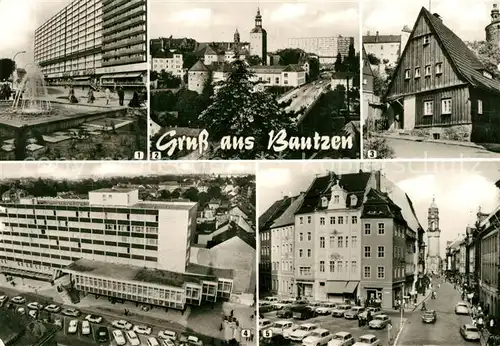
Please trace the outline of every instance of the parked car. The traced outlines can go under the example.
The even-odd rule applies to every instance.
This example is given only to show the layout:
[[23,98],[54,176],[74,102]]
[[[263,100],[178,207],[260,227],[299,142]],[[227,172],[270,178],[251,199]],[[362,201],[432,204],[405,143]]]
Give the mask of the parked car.
[[0,298],[0,306],[4,304],[4,303],[8,301],[8,296],[4,295],[1,295]]
[[259,330],[262,330],[267,328],[271,326],[272,325],[272,321],[268,319],[264,318],[259,320]]
[[189,345],[202,346],[203,344],[203,342],[196,336],[192,335],[188,335],[186,339],[187,344]]
[[62,314],[68,316],[73,317],[77,317],[81,315],[81,312],[79,310],[72,308],[69,308],[62,310]]
[[469,309],[467,304],[463,302],[460,302],[456,304],[455,309],[455,314],[460,315],[469,315]]
[[16,304],[23,304],[27,301],[26,300],[24,297],[20,296],[17,296],[13,298],[12,297],[11,301]]
[[293,318],[296,319],[303,320],[311,318],[317,316],[316,312],[311,307],[302,305],[303,306],[296,306],[292,309],[293,313]]
[[336,305],[337,304],[333,303],[325,302],[327,303],[323,303],[315,310],[318,315],[327,315],[331,313],[335,309]]
[[293,312],[291,308],[284,308],[286,309],[279,310],[277,313],[277,317],[280,318],[292,318],[293,316]]
[[160,345],[165,346],[176,346],[175,341],[174,341],[171,339],[164,339],[163,341],[162,339],[162,344]]
[[427,310],[429,311],[425,311],[422,316],[422,322],[425,323],[435,323],[436,321],[436,312],[433,310]]
[[42,305],[37,302],[32,302],[28,304],[27,303],[27,307],[30,309],[36,310],[40,310],[43,309],[43,305]]
[[337,332],[333,337],[328,343],[328,346],[351,346],[353,345],[355,341],[351,333],[345,332]]
[[112,334],[117,345],[118,346],[122,346],[126,345],[127,342],[122,331],[120,330],[113,330]]
[[354,306],[349,310],[344,313],[344,318],[347,319],[357,319],[360,313],[362,313],[365,309],[364,307],[358,306]]
[[272,335],[279,335],[288,336],[283,333],[287,330],[293,331],[292,329],[297,326],[291,321],[283,320],[279,321],[277,321],[273,323],[269,329],[272,331]]
[[111,325],[114,327],[119,329],[128,330],[132,329],[133,325],[129,322],[125,320],[116,320],[111,323]]
[[150,327],[143,325],[136,325],[133,327],[133,331],[138,334],[146,335],[150,335],[152,331],[151,327]]
[[61,309],[60,307],[54,304],[50,304],[45,307],[45,310],[49,312],[56,313],[60,311]]
[[460,327],[460,333],[464,340],[469,341],[480,341],[480,334],[478,330],[474,325],[469,324],[465,324]]
[[89,322],[98,324],[102,323],[103,319],[103,317],[96,315],[90,314],[86,316],[85,319],[86,320]]
[[351,309],[351,305],[345,304],[341,304],[343,305],[338,305],[332,312],[332,316],[337,317],[343,317],[345,313],[346,312]]
[[25,308],[21,307],[19,307],[16,311],[17,313],[21,315],[25,315],[26,313],[26,312]]
[[270,338],[262,338],[259,342],[259,346],[289,346],[291,345],[291,341],[285,338],[284,336],[280,335],[274,335]]
[[63,326],[63,320],[60,318],[56,318],[54,321],[54,325],[60,328],[64,327]]
[[89,335],[91,334],[91,330],[90,323],[88,320],[84,320],[83,322],[82,320],[82,324],[81,331],[82,335]]
[[381,342],[375,335],[371,334],[368,334],[361,336],[359,339],[353,346],[382,346]]
[[318,329],[318,325],[311,323],[307,323],[300,325],[299,328],[298,328],[289,335],[290,340],[297,342],[300,342],[308,336],[311,335],[314,330]]
[[367,308],[357,316],[360,318],[367,319],[368,313],[369,312],[371,313],[372,317],[374,316],[382,313],[382,311],[380,307],[367,307]]
[[78,320],[71,320],[69,323],[68,330],[68,334],[76,334],[78,330]]
[[390,323],[390,319],[389,316],[382,314],[375,316],[374,319],[369,322],[369,327],[373,329],[383,329]]
[[100,343],[104,343],[109,342],[109,332],[107,327],[102,326],[98,328],[96,334],[96,341]]
[[33,318],[36,319],[38,316],[38,310],[29,310],[28,315]]
[[163,330],[158,333],[158,337],[162,339],[167,339],[176,340],[177,338],[177,333],[173,331],[167,330]]
[[160,345],[157,339],[153,337],[149,337],[147,340],[147,345],[150,346],[160,346]]
[[328,344],[328,343],[333,337],[329,330],[319,328],[314,331],[301,342],[305,346],[324,346]]
[[125,332],[126,337],[131,345],[134,346],[139,346],[141,342],[140,341],[137,335],[134,331],[130,330]]

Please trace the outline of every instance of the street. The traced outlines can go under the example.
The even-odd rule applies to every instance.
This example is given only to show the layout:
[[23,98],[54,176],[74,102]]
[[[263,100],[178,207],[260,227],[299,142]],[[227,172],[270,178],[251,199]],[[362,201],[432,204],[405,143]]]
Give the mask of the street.
[[279,102],[287,102],[291,97],[292,103],[287,107],[287,111],[294,112],[299,111],[303,107],[307,107],[314,102],[323,91],[325,87],[329,84],[327,79],[306,84],[295,90],[286,95],[286,96],[279,99]]
[[460,146],[428,142],[420,142],[408,140],[389,138],[387,138],[387,143],[395,152],[394,158],[499,158],[500,154],[483,149]]
[[461,301],[460,293],[453,289],[453,285],[448,283],[441,284],[441,288],[436,288],[437,295],[437,299],[429,299],[425,301],[427,309],[436,311],[437,317],[435,324],[426,324],[421,321],[422,312],[419,308],[413,312],[406,313],[406,321],[402,331],[397,341],[396,346],[425,345],[452,345],[456,346],[474,344],[464,340],[459,333],[460,326],[464,324],[471,323],[471,317],[464,315],[456,315],[454,311],[456,304]]

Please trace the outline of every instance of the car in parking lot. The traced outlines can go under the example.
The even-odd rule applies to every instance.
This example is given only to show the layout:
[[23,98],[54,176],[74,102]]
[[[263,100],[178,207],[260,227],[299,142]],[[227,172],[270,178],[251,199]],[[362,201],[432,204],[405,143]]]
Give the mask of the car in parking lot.
[[145,325],[136,325],[133,327],[133,331],[138,334],[146,335],[150,335],[152,331],[151,327],[149,327]]
[[317,314],[313,307],[301,305],[292,308],[293,316],[294,319],[304,320],[307,319],[317,316]]
[[76,334],[78,330],[78,320],[72,320],[69,322],[68,331],[67,329],[68,334]]
[[141,343],[137,335],[134,331],[130,330],[125,332],[126,337],[129,343],[133,346],[139,346]]
[[381,342],[375,335],[371,334],[368,334],[361,336],[358,340],[353,346],[382,346]]
[[104,343],[109,342],[109,332],[107,327],[104,327],[102,326],[98,328],[96,334],[96,341],[100,343]]
[[352,346],[355,342],[355,341],[351,333],[345,332],[337,332],[333,337],[328,343],[328,346]]
[[346,312],[351,309],[351,305],[345,304],[341,304],[343,305],[338,305],[332,312],[332,316],[337,317],[344,317],[345,312]]
[[277,316],[279,318],[292,318],[293,316],[293,312],[291,308],[288,307],[283,309],[277,311],[276,317]]
[[60,311],[61,309],[58,305],[52,304],[45,306],[45,310],[49,312],[56,313]]
[[336,305],[337,304],[333,303],[325,302],[327,303],[323,303],[318,307],[315,310],[318,315],[327,315],[331,313],[335,309]]
[[272,338],[261,338],[261,340],[259,340],[259,346],[288,346],[292,345],[291,341],[287,339],[281,335],[274,335],[270,337]]
[[311,323],[306,323],[301,325],[294,331],[289,335],[289,339],[296,342],[300,342],[308,336],[311,335],[314,330],[318,329],[318,325]]
[[167,330],[163,330],[158,333],[158,337],[162,339],[169,340],[176,340],[177,338],[177,333],[173,331]]
[[480,334],[478,330],[474,325],[469,324],[465,324],[460,327],[460,333],[464,340],[469,341],[480,341]]
[[23,304],[27,301],[26,300],[24,297],[20,296],[17,296],[13,298],[12,297],[11,301],[16,304]]
[[75,317],[77,317],[81,315],[81,312],[79,310],[72,308],[67,308],[63,310],[62,309],[62,314],[66,316]]
[[25,308],[21,307],[19,307],[16,311],[17,313],[21,315],[25,315],[26,313],[26,312]]
[[373,316],[383,313],[380,307],[367,307],[367,308],[357,316],[360,318],[367,319],[369,311],[373,318]]
[[422,322],[425,323],[435,323],[436,321],[436,312],[433,310],[427,310],[429,311],[425,311],[422,316]]
[[460,315],[468,315],[469,313],[469,309],[467,303],[461,302],[460,302],[456,304],[455,309],[455,314]]
[[111,323],[111,325],[114,327],[119,329],[128,330],[132,329],[133,325],[129,322],[125,320],[116,320]]
[[85,320],[81,322],[83,323],[82,324],[81,331],[82,335],[90,335],[91,333],[90,321]]
[[390,322],[390,317],[384,314],[381,314],[376,316],[375,315],[374,319],[369,322],[369,327],[373,329],[382,329],[386,327]]
[[347,319],[357,319],[360,313],[362,313],[365,309],[364,307],[358,306],[354,306],[349,310],[344,313],[344,318]]
[[277,335],[279,334],[285,336],[285,331],[289,330],[288,334],[292,332],[294,327],[297,327],[292,321],[282,320],[278,321],[275,321],[271,326],[269,329],[272,331],[272,335]]
[[0,306],[1,306],[6,302],[8,301],[8,296],[4,295],[0,295]]
[[90,314],[85,317],[85,320],[89,322],[98,324],[102,323],[103,319],[103,317],[96,315]]
[[41,310],[43,309],[43,305],[42,305],[37,302],[32,302],[28,304],[27,303],[27,307],[30,309],[37,310]]
[[123,333],[121,330],[113,330],[112,334],[116,344],[118,345],[116,346],[122,346],[126,345],[127,342]]
[[149,337],[147,340],[147,342],[148,346],[160,346],[160,345],[157,339],[153,337]]
[[271,326],[272,325],[272,321],[268,319],[264,318],[259,320],[259,329],[262,330],[267,328]]
[[33,318],[36,319],[38,316],[38,310],[29,310],[28,315]]
[[329,330],[319,328],[315,330],[311,333],[311,334],[302,340],[302,344],[305,346],[324,346],[328,344],[328,343],[333,337]]
[[188,335],[186,340],[188,345],[202,346],[203,344],[201,340],[196,336],[192,335]]

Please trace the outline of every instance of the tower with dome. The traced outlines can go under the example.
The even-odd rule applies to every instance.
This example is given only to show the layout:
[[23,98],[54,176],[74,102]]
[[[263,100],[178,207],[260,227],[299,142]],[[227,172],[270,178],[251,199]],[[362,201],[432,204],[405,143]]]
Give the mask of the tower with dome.
[[261,60],[263,65],[265,65],[267,61],[267,34],[266,30],[262,26],[262,17],[260,12],[260,8],[258,8],[257,13],[255,17],[255,26],[250,32],[250,56],[258,56]]
[[440,241],[440,235],[441,231],[439,227],[439,210],[434,197],[428,210],[428,225],[427,236],[428,240],[427,249],[428,247],[427,255],[427,259],[426,264],[427,272],[433,274],[438,274],[441,272]]

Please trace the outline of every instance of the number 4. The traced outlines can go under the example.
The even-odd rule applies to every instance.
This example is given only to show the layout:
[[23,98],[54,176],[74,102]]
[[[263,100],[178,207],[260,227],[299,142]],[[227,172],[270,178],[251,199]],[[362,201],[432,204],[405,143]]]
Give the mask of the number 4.
[[241,337],[246,338],[250,338],[251,334],[251,331],[248,329],[242,329],[241,332]]

